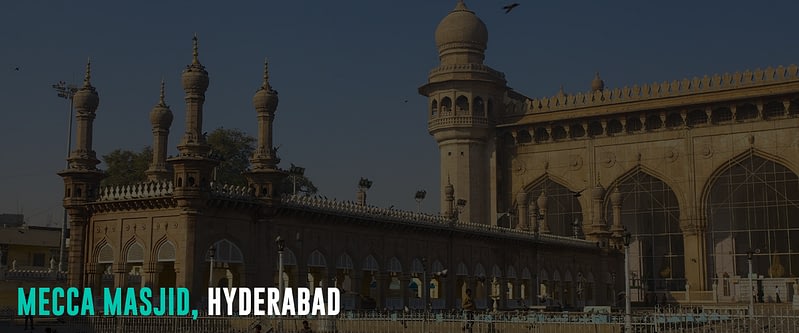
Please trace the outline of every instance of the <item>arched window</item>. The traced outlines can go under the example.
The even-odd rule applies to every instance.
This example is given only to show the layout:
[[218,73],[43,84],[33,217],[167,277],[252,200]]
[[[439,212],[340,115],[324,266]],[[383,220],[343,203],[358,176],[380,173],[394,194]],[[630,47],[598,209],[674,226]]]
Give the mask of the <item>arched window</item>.
[[450,98],[449,97],[445,97],[443,98],[442,98],[440,106],[441,112],[442,112],[446,113],[451,111],[452,106],[452,102]]
[[708,265],[708,277],[714,277],[733,272],[739,276],[748,276],[747,252],[752,248],[760,251],[753,254],[752,266],[755,274],[776,278],[792,276],[799,276],[799,238],[799,188],[797,175],[785,166],[755,155],[751,151],[746,157],[733,161],[724,172],[715,177],[706,197],[708,236],[707,250],[710,254]]
[[765,119],[770,119],[779,118],[785,116],[785,109],[783,103],[780,101],[770,101],[764,105],[763,111],[763,115]]
[[468,99],[464,96],[460,95],[456,100],[456,113],[459,114],[464,114],[469,112],[469,104]]
[[114,251],[110,244],[105,243],[98,253],[97,262],[97,263],[102,264],[110,264],[114,262]]
[[711,115],[713,123],[716,124],[725,122],[730,121],[733,119],[733,114],[730,108],[725,107],[721,107],[713,110]]
[[688,126],[699,126],[707,124],[707,113],[703,110],[693,110],[688,113],[686,121]]
[[[235,244],[230,241],[226,239],[218,240],[213,246],[215,252],[214,259],[215,262],[238,263],[243,263],[243,255],[241,251]],[[211,259],[208,253],[210,251],[205,251],[205,257],[206,261],[210,261]],[[286,260],[285,249],[284,252],[284,265],[286,264]]]
[[174,245],[171,241],[167,241],[160,245],[158,252],[157,257],[158,262],[174,262],[176,258],[176,250]]
[[741,121],[749,120],[758,118],[758,111],[756,106],[752,104],[746,104],[738,106],[736,112],[736,120]]
[[438,111],[438,103],[434,98],[431,103],[431,116],[435,117],[437,115]]
[[669,114],[668,114],[666,118],[666,124],[665,124],[667,128],[681,128],[683,125],[683,120],[679,112],[674,112]]
[[474,115],[477,116],[485,116],[485,112],[483,100],[481,97],[475,97],[474,100],[473,104],[474,108]]
[[[665,290],[683,290],[685,286],[683,237],[679,222],[679,206],[675,194],[666,183],[640,170],[627,177],[617,185],[621,196],[621,222],[633,236],[630,246],[630,268],[643,289],[648,291]],[[608,221],[614,221],[611,200],[606,200],[606,215]]]
[[[543,232],[548,229],[550,233],[559,236],[574,237],[575,233],[578,237],[582,236],[580,228],[583,219],[581,206],[578,199],[571,190],[553,181],[549,178],[545,178],[528,191],[528,197],[531,202],[531,206],[535,205],[538,209],[546,208],[546,212],[543,220],[538,221],[538,223],[547,223],[539,227]],[[537,206],[542,193],[546,198],[546,207],[540,207]],[[528,220],[533,225],[536,221],[535,212],[531,211]]]
[[663,124],[659,116],[660,115],[651,115],[646,118],[645,129],[648,130],[655,130],[659,129],[663,127]]

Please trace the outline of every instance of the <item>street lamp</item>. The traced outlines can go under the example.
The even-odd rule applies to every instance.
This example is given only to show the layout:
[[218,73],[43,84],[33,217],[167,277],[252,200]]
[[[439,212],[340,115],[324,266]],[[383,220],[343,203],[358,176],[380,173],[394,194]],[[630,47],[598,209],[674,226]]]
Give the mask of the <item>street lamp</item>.
[[753,270],[752,266],[753,254],[760,253],[760,249],[751,249],[747,252],[748,272],[749,288],[751,294],[749,298],[749,312],[750,320],[754,319],[753,318],[754,306],[754,299],[756,296],[755,290],[753,282]]
[[303,177],[305,169],[305,168],[297,166],[293,164],[292,163],[289,169],[289,177],[291,177],[293,185],[293,195],[296,195],[297,190],[296,188],[296,184],[297,178],[302,177]]
[[[71,148],[72,126],[73,112],[73,98],[78,89],[77,85],[69,84],[63,81],[60,81],[52,86],[56,91],[58,97],[63,98],[69,101],[68,133],[67,148],[67,159],[68,159],[70,154]],[[68,217],[66,208],[64,208],[59,251],[59,259],[58,268],[59,272],[64,271],[63,264],[64,255],[66,243],[66,230]],[[66,167],[69,168],[69,161],[67,160],[66,163]]]
[[210,260],[209,272],[209,282],[208,287],[211,288],[213,287],[213,276],[214,262],[216,250],[215,246],[212,245],[209,249],[208,251],[208,255]]
[[275,240],[276,245],[278,250],[278,266],[279,292],[279,296],[281,307],[282,305],[282,296],[284,292],[283,264],[283,256],[285,244],[285,240],[281,236],[277,236]]
[[366,178],[361,177],[359,181],[359,188],[365,190],[366,190],[370,189],[373,183],[374,182]]
[[417,213],[419,213],[421,209],[421,204],[424,199],[425,199],[426,195],[426,190],[420,190],[415,192],[415,199],[417,203]]
[[629,250],[631,238],[631,233],[627,232],[625,227],[625,231],[623,235],[623,241],[625,248],[624,260],[625,272],[625,332],[627,333],[632,332],[631,317],[631,310],[630,287],[630,277]]

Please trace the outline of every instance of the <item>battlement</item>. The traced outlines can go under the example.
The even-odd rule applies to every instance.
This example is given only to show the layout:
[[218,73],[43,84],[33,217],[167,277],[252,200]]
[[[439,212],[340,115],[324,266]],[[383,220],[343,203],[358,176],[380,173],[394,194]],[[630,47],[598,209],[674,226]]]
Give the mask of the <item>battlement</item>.
[[114,201],[137,199],[154,198],[167,196],[171,196],[174,190],[173,185],[171,181],[164,181],[162,182],[149,182],[126,185],[116,185],[104,187],[100,189],[100,195],[97,202]]
[[675,80],[671,82],[665,81],[661,83],[644,84],[640,86],[627,87],[580,93],[572,95],[560,94],[554,96],[528,100],[524,108],[513,111],[510,115],[519,115],[568,110],[633,102],[653,100],[663,98],[694,95],[743,88],[765,86],[789,82],[799,82],[799,67],[791,65],[787,67],[780,66],[776,68],[769,67],[764,70],[758,69],[752,71],[748,70],[742,73],[736,72],[732,74],[726,73],[722,75],[716,74],[711,77],[706,75],[702,78],[694,77],[690,80],[686,78],[680,81]]

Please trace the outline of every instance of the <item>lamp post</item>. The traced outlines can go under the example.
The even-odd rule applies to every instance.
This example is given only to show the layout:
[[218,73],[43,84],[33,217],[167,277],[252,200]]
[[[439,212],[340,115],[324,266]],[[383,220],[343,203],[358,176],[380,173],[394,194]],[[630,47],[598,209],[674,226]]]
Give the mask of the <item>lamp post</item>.
[[211,288],[213,287],[213,275],[214,263],[216,248],[212,245],[210,249],[208,251],[208,255],[210,260],[209,273],[209,280],[208,287]]
[[305,169],[305,168],[297,166],[293,164],[292,163],[289,169],[289,176],[291,177],[293,186],[293,190],[292,195],[296,195],[297,190],[296,183],[298,177],[303,177]]
[[629,249],[631,238],[631,234],[625,230],[625,232],[623,235],[623,241],[625,248],[624,260],[625,272],[625,332],[628,333],[632,332],[631,315],[630,283],[630,278]]
[[421,204],[424,199],[425,199],[426,195],[426,190],[420,190],[415,192],[415,199],[417,203],[417,212],[418,214],[421,210]]
[[753,254],[758,253],[760,251],[751,249],[747,252],[748,272],[748,276],[750,293],[749,302],[749,309],[748,309],[750,320],[754,319],[753,318],[754,312],[754,299],[756,296],[755,290],[753,282],[753,270],[752,266]]
[[[52,86],[57,92],[57,96],[69,100],[68,134],[67,147],[67,158],[69,158],[71,146],[73,111],[73,98],[78,89],[75,85],[67,83],[63,81],[60,81]],[[63,214],[63,217],[59,250],[59,257],[58,268],[59,272],[64,271],[63,262],[66,243],[66,231],[68,215],[65,207]],[[69,168],[69,161],[66,162],[66,167]]]

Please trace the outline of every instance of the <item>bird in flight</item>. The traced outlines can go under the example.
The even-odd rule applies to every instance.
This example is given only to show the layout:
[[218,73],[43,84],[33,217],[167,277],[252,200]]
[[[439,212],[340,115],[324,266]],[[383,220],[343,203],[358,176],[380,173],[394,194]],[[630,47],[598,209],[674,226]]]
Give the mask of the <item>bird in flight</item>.
[[16,71],[20,71],[20,67],[15,67],[14,70]]
[[519,3],[514,3],[507,5],[502,8],[504,9],[506,14],[511,12],[512,10],[520,5]]

